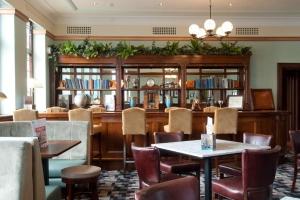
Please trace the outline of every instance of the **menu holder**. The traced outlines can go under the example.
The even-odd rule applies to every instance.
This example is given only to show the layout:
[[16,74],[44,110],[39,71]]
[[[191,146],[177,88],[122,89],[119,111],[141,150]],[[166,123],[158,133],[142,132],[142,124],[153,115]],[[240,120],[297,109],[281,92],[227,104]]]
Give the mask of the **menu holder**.
[[214,134],[201,134],[201,150],[215,150],[216,148],[216,135]]
[[33,120],[32,123],[33,136],[37,137],[41,148],[44,148],[48,146],[47,140],[46,129],[46,120],[44,117],[43,119]]

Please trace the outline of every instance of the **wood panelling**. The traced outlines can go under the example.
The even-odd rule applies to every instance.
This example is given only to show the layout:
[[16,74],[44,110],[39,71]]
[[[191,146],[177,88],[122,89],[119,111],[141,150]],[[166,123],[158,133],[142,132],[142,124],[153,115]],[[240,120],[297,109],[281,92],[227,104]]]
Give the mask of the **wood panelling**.
[[[245,111],[239,112],[238,127],[238,134],[237,139],[241,141],[243,132],[249,132],[265,134],[273,136],[272,146],[278,144],[282,146],[284,152],[286,151],[287,135],[287,125],[289,113],[284,111]],[[121,167],[123,141],[121,125],[122,121],[121,116],[121,112],[107,112],[103,113],[94,113],[94,123],[102,123],[105,127],[102,137],[101,149],[102,153],[102,165],[107,168]],[[146,115],[147,128],[149,133],[148,138],[149,144],[153,143],[153,132],[158,131],[163,131],[163,126],[168,123],[168,113],[158,112],[148,112]],[[205,132],[205,127],[207,116],[213,116],[213,113],[193,112],[193,133],[191,137],[193,139],[200,139],[201,133]],[[66,113],[40,113],[39,118],[45,118],[48,120],[68,120],[68,117]],[[134,139],[138,144],[142,145],[142,140],[141,136]],[[97,150],[98,144],[95,143],[94,146]],[[118,164],[114,161],[119,161],[119,164]]]

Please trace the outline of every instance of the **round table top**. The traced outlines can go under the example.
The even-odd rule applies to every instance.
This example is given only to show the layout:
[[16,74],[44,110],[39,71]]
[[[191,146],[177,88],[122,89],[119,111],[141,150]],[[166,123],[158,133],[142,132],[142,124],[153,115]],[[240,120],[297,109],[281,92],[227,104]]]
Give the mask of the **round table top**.
[[101,169],[100,167],[89,165],[79,165],[81,166],[76,166],[64,168],[61,173],[61,177],[64,179],[85,179],[97,177],[100,175]]

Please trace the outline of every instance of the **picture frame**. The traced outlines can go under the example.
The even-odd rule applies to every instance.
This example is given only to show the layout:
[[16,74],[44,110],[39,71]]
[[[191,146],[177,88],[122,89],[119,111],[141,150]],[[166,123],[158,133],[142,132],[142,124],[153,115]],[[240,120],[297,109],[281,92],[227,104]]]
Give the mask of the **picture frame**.
[[273,110],[275,109],[274,102],[273,98],[272,89],[250,89],[251,95],[251,106],[252,110]]
[[61,107],[65,108],[69,110],[71,108],[72,102],[72,95],[66,94],[59,94],[58,97],[58,104],[56,104],[60,107]]
[[227,98],[227,106],[230,108],[234,108],[239,110],[243,110],[243,105],[244,99],[242,95],[228,95]]

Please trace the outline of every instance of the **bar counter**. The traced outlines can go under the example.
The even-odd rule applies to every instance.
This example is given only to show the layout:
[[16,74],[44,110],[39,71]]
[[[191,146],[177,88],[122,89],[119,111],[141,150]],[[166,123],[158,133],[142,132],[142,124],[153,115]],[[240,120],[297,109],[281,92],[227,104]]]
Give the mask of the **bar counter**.
[[[237,139],[242,142],[242,132],[249,132],[265,134],[273,136],[272,145],[273,146],[280,144],[284,153],[286,150],[288,135],[289,113],[286,111],[242,111],[238,113],[238,132]],[[103,129],[101,136],[101,146],[102,160],[108,168],[116,168],[116,166],[121,166],[123,144],[122,129],[122,119],[121,112],[105,112],[101,113],[94,113],[93,116],[94,123],[98,124],[102,123]],[[162,112],[146,112],[147,131],[149,132],[148,137],[149,144],[153,143],[153,132],[158,131],[163,131],[163,126],[168,123],[168,113]],[[190,139],[200,139],[200,134],[205,132],[205,128],[207,116],[213,117],[213,113],[193,112],[193,132]],[[45,118],[48,120],[68,120],[68,113],[39,113],[39,118]],[[12,120],[12,118],[8,116],[0,117],[0,121],[5,121]],[[142,144],[141,138],[137,137],[135,142]],[[94,139],[93,147],[97,149],[98,145]]]

